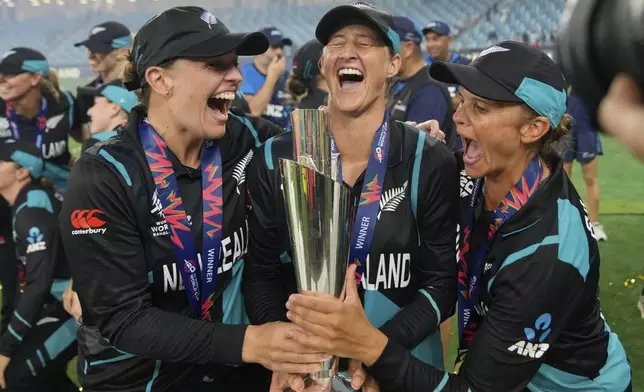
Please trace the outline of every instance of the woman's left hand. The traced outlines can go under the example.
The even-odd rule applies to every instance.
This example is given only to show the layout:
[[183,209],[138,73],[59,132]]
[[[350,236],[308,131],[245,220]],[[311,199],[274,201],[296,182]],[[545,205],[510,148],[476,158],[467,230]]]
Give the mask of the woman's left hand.
[[419,124],[411,121],[407,121],[406,124],[414,126],[427,133],[431,136],[442,141],[444,144],[445,142],[446,136],[444,132],[440,128],[440,123],[436,120],[429,120]]
[[356,266],[352,265],[347,270],[345,278],[345,289],[346,295],[344,301],[329,294],[309,291],[292,295],[286,305],[288,310],[287,317],[293,322],[308,332],[308,335],[298,334],[292,338],[301,344],[322,352],[326,352],[340,357],[360,360],[369,366],[379,358],[387,343],[387,337],[370,324],[362,306],[358,292],[355,276]]

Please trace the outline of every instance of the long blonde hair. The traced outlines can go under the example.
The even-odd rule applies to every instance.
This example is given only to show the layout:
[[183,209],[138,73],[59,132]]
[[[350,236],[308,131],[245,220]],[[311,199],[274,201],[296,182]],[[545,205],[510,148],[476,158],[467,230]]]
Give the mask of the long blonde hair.
[[52,96],[58,102],[60,98],[60,89],[59,78],[57,72],[52,68],[50,68],[47,76],[43,76],[40,81],[39,86],[41,92]]

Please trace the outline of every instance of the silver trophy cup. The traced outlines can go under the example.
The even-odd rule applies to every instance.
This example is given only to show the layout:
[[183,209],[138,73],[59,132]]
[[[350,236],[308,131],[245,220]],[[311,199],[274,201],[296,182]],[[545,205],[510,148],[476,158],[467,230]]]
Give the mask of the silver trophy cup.
[[[298,290],[321,291],[338,297],[342,292],[350,248],[350,243],[357,202],[356,198],[351,195],[350,188],[338,181],[338,156],[331,153],[331,138],[327,113],[321,110],[296,110],[291,113],[291,123],[293,135],[293,160],[280,159],[281,176]],[[337,366],[337,357],[324,362],[322,371],[311,375],[312,380],[326,391],[333,390],[333,378],[336,374]]]

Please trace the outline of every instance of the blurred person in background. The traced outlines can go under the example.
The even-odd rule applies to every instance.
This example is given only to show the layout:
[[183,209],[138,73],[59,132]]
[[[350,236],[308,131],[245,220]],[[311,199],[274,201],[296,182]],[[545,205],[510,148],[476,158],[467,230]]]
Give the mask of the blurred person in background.
[[[69,173],[70,156],[67,141],[75,126],[73,112],[73,97],[67,92],[60,92],[55,72],[49,67],[49,63],[42,53],[30,48],[18,47],[6,52],[0,61],[0,142],[10,139],[24,140],[35,145],[45,159],[47,174],[61,192],[65,190]],[[2,284],[2,319],[0,323],[0,331],[4,331],[12,315],[17,289],[16,282],[18,277],[16,254],[13,246],[10,209],[4,200],[0,198],[0,280]]]
[[[641,161],[644,162],[644,135],[641,130],[644,123],[644,93],[640,88],[636,80],[625,74],[619,74],[613,80],[607,95],[602,99],[598,113],[598,117],[603,130],[614,137]],[[643,288],[637,305],[644,320],[644,290]]]
[[573,120],[571,132],[572,134],[572,140],[564,156],[564,168],[568,176],[572,179],[572,166],[574,159],[580,163],[584,182],[586,189],[586,200],[588,209],[588,213],[594,228],[595,236],[598,241],[603,241],[607,240],[607,235],[603,227],[599,222],[600,188],[598,178],[598,159],[603,153],[599,132],[592,123],[590,115],[584,103],[581,99],[574,91],[570,91],[568,99],[568,113],[572,116]]
[[87,113],[91,120],[90,127],[91,137],[84,142],[82,146],[82,153],[97,142],[106,140],[115,135],[127,122],[129,114],[133,107],[137,105],[138,101],[135,93],[127,90],[120,79],[116,79],[103,84],[99,88],[87,87],[78,88],[79,94],[90,97],[94,97],[94,103]]
[[[322,17],[316,28],[316,37],[324,46],[320,67],[329,89],[328,113],[333,140],[333,151],[339,153],[341,164],[341,179],[360,202],[354,228],[349,259],[363,266],[359,273],[360,293],[367,316],[385,334],[408,349],[424,362],[443,368],[443,356],[438,327],[454,310],[456,282],[455,241],[458,212],[458,173],[453,153],[442,143],[416,128],[392,119],[387,109],[388,87],[400,68],[400,37],[394,30],[394,21],[390,14],[362,2],[334,7]],[[293,132],[287,132],[268,140],[254,156],[248,170],[248,194],[251,208],[248,215],[249,243],[242,286],[250,321],[257,324],[287,320],[285,305],[288,295],[297,292],[287,220],[281,189],[279,159],[293,156]],[[275,372],[272,387],[278,389],[291,381],[289,376]],[[362,367],[359,362],[350,361],[349,370]]]
[[429,74],[429,67],[423,59],[421,49],[422,37],[414,22],[410,18],[397,16],[393,18],[394,22],[393,30],[400,36],[401,46],[401,63],[400,70],[388,99],[387,106],[392,120],[409,121],[420,123],[433,119],[437,121],[441,130],[446,134],[446,142],[450,149],[454,147],[456,139],[455,127],[452,118],[453,109],[449,92],[445,86],[433,80]]
[[316,336],[298,335],[295,340],[309,347],[342,356],[356,357],[368,366],[367,372],[379,382],[380,388],[401,391],[581,391],[631,391],[631,368],[621,342],[602,315],[598,294],[600,255],[591,224],[582,201],[563,169],[562,152],[571,117],[566,115],[565,81],[558,66],[544,53],[526,44],[506,40],[485,50],[471,65],[436,63],[429,69],[433,78],[462,85],[463,102],[453,116],[466,149],[460,158],[465,171],[461,179],[461,221],[459,241],[459,351],[455,374],[450,374],[419,361],[409,351],[370,325],[360,306],[352,266],[346,277],[346,297],[345,301],[323,294],[292,295],[287,304],[289,319]]
[[282,32],[274,27],[266,27],[260,31],[268,37],[270,47],[266,52],[256,56],[252,63],[246,64],[241,67],[241,71],[243,79],[240,90],[248,104],[252,115],[256,117],[262,116],[266,119],[283,127],[287,126],[290,112],[288,103],[291,99],[286,89],[286,82],[288,75],[286,68],[286,58],[283,47],[292,45],[292,40],[284,37]]
[[67,375],[67,364],[76,354],[76,321],[66,313],[61,302],[63,292],[70,282],[70,272],[61,241],[58,219],[62,196],[40,183],[44,172],[44,163],[41,157],[41,149],[27,140],[9,140],[0,143],[0,196],[12,206],[11,220],[13,224],[15,244],[20,261],[19,285],[20,290],[10,324],[0,337],[0,386],[5,390],[13,392],[72,392],[78,389]]
[[[450,51],[450,46],[452,42],[451,31],[450,27],[446,23],[439,21],[433,21],[427,25],[421,30],[424,35],[426,47],[428,54],[424,59],[430,65],[435,61],[441,61],[451,63],[468,65],[472,60],[455,51]],[[452,100],[452,106],[455,111],[462,99],[458,93],[459,85],[446,84]],[[453,148],[460,151],[463,147],[460,138],[456,138],[455,144]]]
[[[107,142],[95,144],[81,156],[74,168],[59,221],[82,311],[82,323],[79,329],[79,377],[85,391],[155,392],[212,391],[266,391],[271,377],[265,368],[302,373],[315,372],[326,355],[304,351],[287,337],[298,329],[287,322],[248,327],[240,286],[247,241],[245,171],[256,147],[281,129],[273,125],[264,132],[252,127],[250,121],[230,113],[230,106],[241,81],[237,57],[265,53],[269,43],[262,33],[231,33],[222,21],[201,7],[175,7],[160,13],[146,23],[136,35],[123,78],[129,91],[137,90],[141,104],[132,109],[126,126]],[[290,365],[298,359],[308,365]]]
[[319,64],[324,46],[318,40],[311,40],[300,47],[294,57],[292,63],[292,71],[287,81],[287,89],[295,101],[297,109],[316,109],[325,104],[328,94],[328,87],[324,78],[320,73]]
[[[97,74],[97,77],[86,86],[95,88],[106,82],[120,78],[122,74],[124,63],[122,53],[130,47],[132,42],[132,35],[129,29],[123,24],[113,21],[108,21],[95,26],[91,29],[87,39],[74,45],[76,47],[85,47],[88,61],[91,71]],[[90,136],[89,125],[90,119],[87,112],[93,104],[93,97],[89,96],[84,96],[78,92],[76,99],[77,99],[77,112],[78,122],[83,125],[83,140]]]

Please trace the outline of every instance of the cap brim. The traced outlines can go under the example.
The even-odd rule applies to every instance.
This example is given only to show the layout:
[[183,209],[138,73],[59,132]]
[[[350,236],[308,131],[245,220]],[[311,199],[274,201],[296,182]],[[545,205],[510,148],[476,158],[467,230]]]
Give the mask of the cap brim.
[[489,100],[509,102],[524,102],[509,90],[481,71],[474,66],[468,65],[449,63],[439,61],[433,63],[430,67],[430,73],[431,77],[443,83],[460,85],[473,94]]
[[282,44],[285,46],[291,46],[293,45],[293,41],[289,38],[285,38],[282,40]]
[[27,71],[22,70],[18,65],[12,64],[0,64],[0,74],[12,75],[16,75],[27,72]]
[[439,35],[440,36],[447,36],[450,34],[445,34],[444,32],[436,30],[437,29],[431,28],[426,28],[422,29],[423,36],[430,32],[433,32]]
[[112,44],[97,42],[93,42],[90,40],[87,40],[74,44],[74,47],[78,47],[83,46],[93,53],[103,54],[113,52],[111,51],[117,50],[110,45]]
[[343,5],[334,8],[324,15],[319,22],[316,28],[315,35],[318,40],[325,45],[327,44],[331,36],[338,30],[346,25],[347,21],[358,19],[375,28],[377,31],[382,32],[382,28],[376,20],[375,20],[360,8],[349,5]]
[[251,33],[232,33],[216,36],[189,47],[176,57],[179,58],[204,58],[220,56],[227,53],[234,51],[240,56],[252,56],[264,53],[268,50],[269,46],[268,38],[262,32],[253,32]]
[[98,88],[88,87],[84,86],[86,87],[78,87],[77,90],[77,96],[94,97],[101,96],[100,89]]

